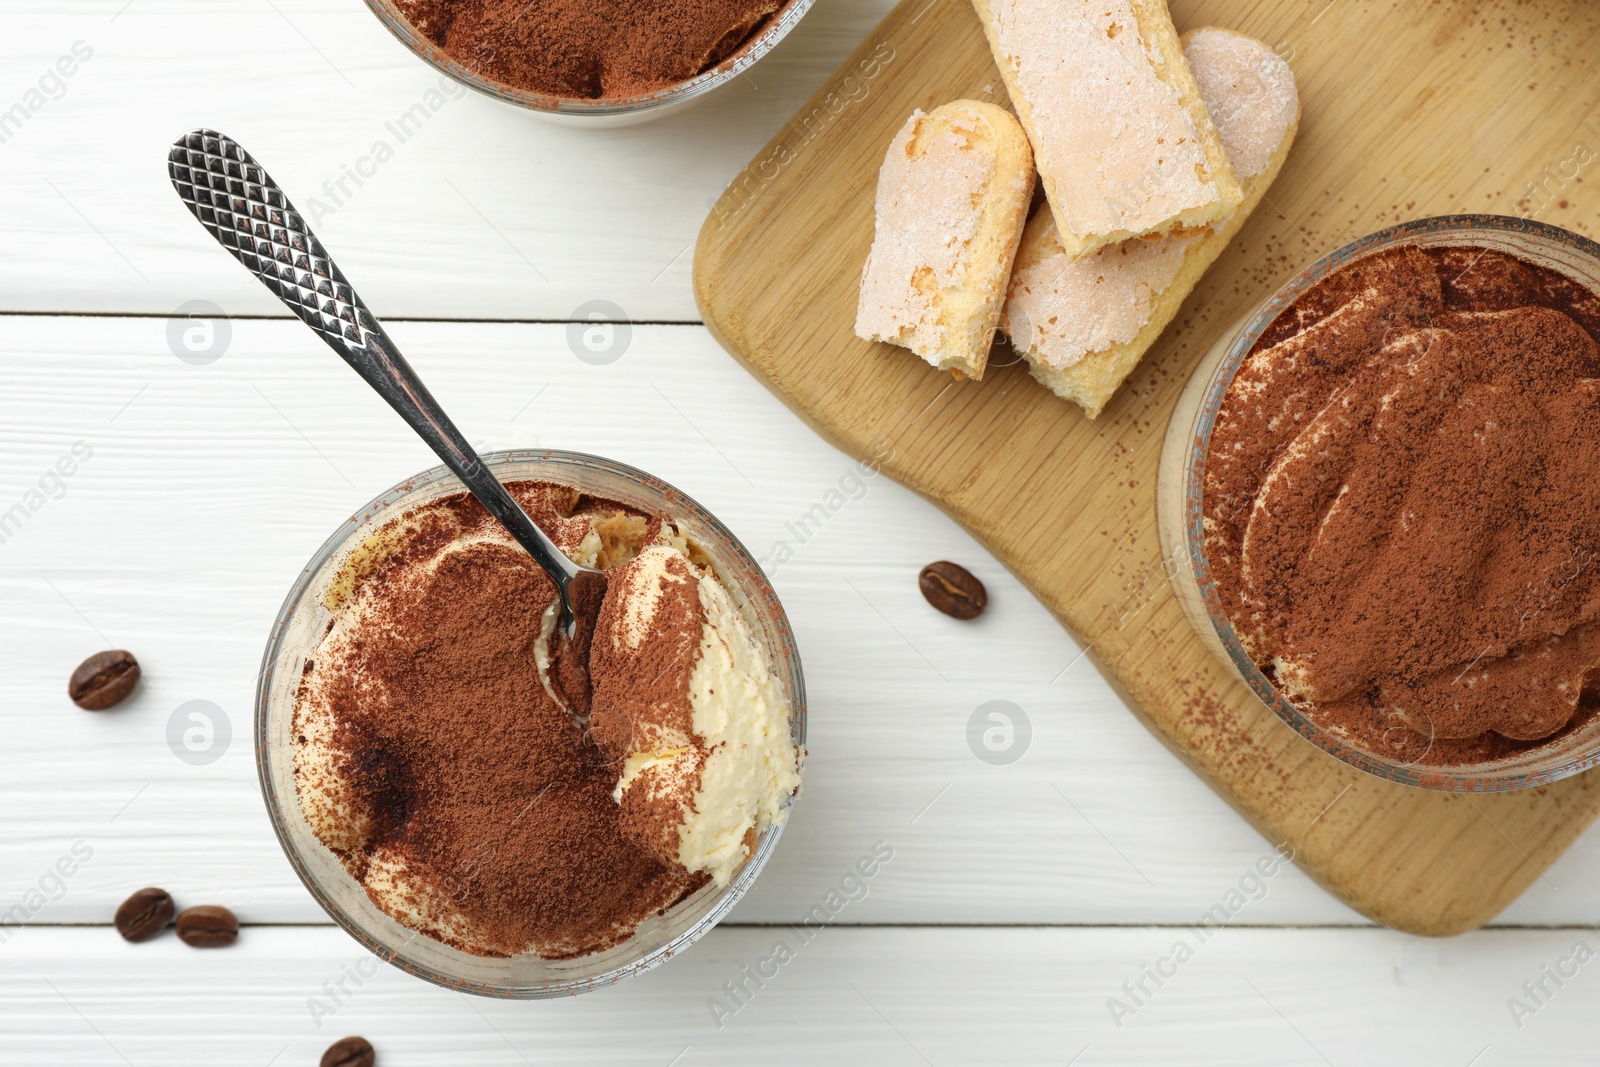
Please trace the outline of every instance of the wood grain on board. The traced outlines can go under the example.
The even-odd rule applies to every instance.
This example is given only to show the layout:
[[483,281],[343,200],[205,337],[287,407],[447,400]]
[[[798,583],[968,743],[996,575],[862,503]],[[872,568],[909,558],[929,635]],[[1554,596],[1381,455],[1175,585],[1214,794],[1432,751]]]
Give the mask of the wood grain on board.
[[965,0],[905,0],[733,182],[708,217],[696,252],[695,292],[708,328],[770,388],[829,440],[933,500],[981,539],[1086,644],[1147,725],[1264,834],[1335,895],[1374,920],[1414,933],[1449,934],[1485,924],[1544,871],[1600,811],[1600,775],[1508,795],[1439,795],[1388,783],[1351,770],[1296,736],[1215,662],[1191,630],[1168,585],[1156,528],[1156,469],[1168,416],[1189,373],[1218,334],[1307,262],[1353,238],[1399,220],[1457,212],[1526,213],[1585,232],[1600,203],[1600,179],[1584,170],[1600,156],[1600,86],[1583,59],[1600,39],[1600,9],[1585,0],[1546,3],[1174,2],[1179,30],[1218,24],[1270,42],[1295,68],[1305,110],[1297,145],[1266,200],[1098,422],[1050,395],[1015,364],[992,369],[984,383],[954,382],[903,350],[856,340],[852,329],[859,271],[872,239],[873,187],[886,145],[910,112],[961,97],[1007,101],[979,25]]

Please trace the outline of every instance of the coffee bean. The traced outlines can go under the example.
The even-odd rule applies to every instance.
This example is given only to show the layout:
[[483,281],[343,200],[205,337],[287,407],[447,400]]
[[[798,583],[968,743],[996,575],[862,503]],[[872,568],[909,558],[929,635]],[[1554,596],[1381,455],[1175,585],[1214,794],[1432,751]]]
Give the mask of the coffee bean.
[[119,906],[114,917],[115,928],[124,939],[131,942],[142,942],[153,938],[164,931],[173,918],[175,907],[172,897],[165,890],[152,887],[137,890]]
[[987,601],[986,591],[981,581],[961,566],[946,560],[928,564],[919,574],[919,587],[926,600],[938,610],[957,619],[968,620],[975,618],[984,611]]
[[239,930],[238,920],[228,908],[212,905],[201,905],[186,909],[176,917],[177,936],[190,946],[200,948],[221,947],[231,945],[236,941]]
[[358,1036],[350,1036],[337,1041],[325,1051],[320,1061],[319,1067],[374,1067],[376,1062],[375,1051],[367,1040]]
[[78,706],[87,710],[104,710],[120,702],[130,694],[138,682],[141,673],[138,662],[131,653],[121,650],[99,652],[83,661],[72,674],[68,686],[69,697]]

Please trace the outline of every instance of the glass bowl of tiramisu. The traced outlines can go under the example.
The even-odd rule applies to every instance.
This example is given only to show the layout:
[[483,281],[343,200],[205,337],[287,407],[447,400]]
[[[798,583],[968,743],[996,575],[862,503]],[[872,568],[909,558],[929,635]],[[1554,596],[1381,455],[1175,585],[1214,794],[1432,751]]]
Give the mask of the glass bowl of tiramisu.
[[1441,790],[1492,791],[1536,786],[1575,774],[1600,760],[1600,301],[1600,244],[1565,230],[1523,218],[1466,215],[1421,219],[1370,234],[1309,266],[1223,337],[1204,359],[1176,407],[1163,452],[1158,496],[1163,543],[1178,596],[1201,638],[1292,728],[1339,759],[1387,780]]
[[[366,0],[369,7],[402,44],[449,79],[552,120],[595,127],[631,125],[665,116],[736,80],[777,45],[803,19],[815,0],[658,0],[648,5],[612,0]],[[445,101],[435,90],[417,106],[436,111]]]
[[522,450],[484,457],[531,518],[576,562],[605,571],[607,591],[590,639],[567,638],[555,588],[540,568],[442,466],[397,485],[347,521],[305,567],[274,624],[258,688],[255,729],[259,777],[276,832],[299,876],[329,915],[377,956],[432,982],[479,995],[536,999],[585,992],[645,971],[694,943],[736,904],[772,853],[799,788],[805,736],[805,696],[798,654],[784,611],[756,562],[724,526],[686,495],[632,467],[573,453]]

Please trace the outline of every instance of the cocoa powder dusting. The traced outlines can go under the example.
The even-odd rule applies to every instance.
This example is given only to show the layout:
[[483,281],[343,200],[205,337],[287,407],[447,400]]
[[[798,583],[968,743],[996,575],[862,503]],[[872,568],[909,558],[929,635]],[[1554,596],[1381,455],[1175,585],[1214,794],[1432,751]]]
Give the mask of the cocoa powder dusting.
[[[705,619],[698,591],[699,576],[687,557],[668,556],[657,603],[653,605],[654,626],[651,641],[630,647],[627,637],[630,613],[640,609],[627,592],[635,569],[651,561],[643,557],[612,574],[618,592],[606,602],[598,620],[590,663],[594,694],[591,737],[615,769],[633,751],[675,753],[672,759],[652,772],[646,788],[631,788],[622,797],[619,816],[624,835],[666,862],[679,856],[681,809],[693,809],[694,791],[708,753],[692,743],[694,732],[690,685]],[[660,528],[653,524],[649,537],[653,540]]]
[[623,98],[651,93],[687,80],[730,59],[779,12],[787,0],[398,0],[400,9],[416,29],[470,70],[511,86],[551,96],[585,99]]
[[[400,857],[414,891],[415,901],[377,900],[380,905],[454,910],[461,936],[442,938],[479,955],[511,955],[532,949],[547,957],[579,956],[625,940],[643,918],[667,909],[706,880],[660,861],[625,836],[611,792],[617,777],[568,711],[555,704],[541,683],[533,652],[543,616],[557,596],[548,578],[522,550],[502,542],[472,539],[494,522],[465,494],[429,506],[408,542],[364,581],[379,584],[384,617],[364,621],[358,645],[332,675],[327,690],[337,726],[334,741],[342,770],[374,826],[362,851],[341,857],[358,879],[378,856]],[[512,486],[529,513],[563,544],[574,538],[564,504],[550,487]],[[404,564],[435,558],[438,563],[421,578]]]
[[1401,248],[1372,255],[1335,272],[1281,314],[1254,347],[1227,390],[1209,446],[1204,490],[1207,554],[1221,602],[1252,658],[1307,715],[1369,751],[1406,762],[1446,767],[1500,758],[1550,742],[1592,720],[1599,705],[1593,681],[1600,660],[1600,409],[1600,298],[1563,275],[1486,248]]

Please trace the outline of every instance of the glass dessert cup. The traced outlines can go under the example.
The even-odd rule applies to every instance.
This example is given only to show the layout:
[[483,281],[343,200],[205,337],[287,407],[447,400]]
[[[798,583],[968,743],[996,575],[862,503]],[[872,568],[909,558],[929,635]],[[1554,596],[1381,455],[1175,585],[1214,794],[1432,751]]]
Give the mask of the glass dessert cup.
[[1351,766],[1388,781],[1440,791],[1491,792],[1535,787],[1572,776],[1600,762],[1600,716],[1543,744],[1494,761],[1440,766],[1401,762],[1358,746],[1308,717],[1283,694],[1246,654],[1221,604],[1206,556],[1203,528],[1205,471],[1214,423],[1233,378],[1258,339],[1278,315],[1312,287],[1353,260],[1402,244],[1423,247],[1467,245],[1491,248],[1562,273],[1590,289],[1600,293],[1600,244],[1559,227],[1521,218],[1487,215],[1453,215],[1420,219],[1379,230],[1346,245],[1310,264],[1224,334],[1203,358],[1178,401],[1169,425],[1160,461],[1158,484],[1158,526],[1167,567],[1177,598],[1202,641],[1282,720],[1308,741]]
[[[256,764],[265,802],[281,846],[303,883],[330,917],[373,954],[412,974],[448,988],[477,995],[519,999],[542,999],[588,992],[643,973],[688,947],[723,919],[754,882],[781,837],[782,825],[770,827],[726,887],[707,885],[663,914],[646,919],[628,940],[612,948],[572,959],[547,960],[530,953],[504,959],[472,955],[401,925],[380,909],[315,833],[302,812],[296,791],[292,730],[296,696],[308,652],[317,645],[332,617],[320,596],[349,553],[389,521],[418,506],[466,490],[442,465],[392,487],[340,526],[312,558],[294,584],[272,627],[258,684],[255,713]],[[793,743],[805,745],[806,706],[800,661],[786,614],[755,560],[728,530],[696,502],[661,480],[620,463],[581,454],[548,449],[486,453],[484,462],[502,481],[545,480],[673,519],[685,535],[704,549],[753,630],[768,650],[773,674],[790,704]]]
[[766,27],[757,32],[734,56],[698,76],[654,92],[626,98],[586,99],[559,97],[515,87],[473,71],[413,27],[393,0],[366,0],[369,7],[397,39],[422,60],[453,80],[484,94],[524,108],[554,122],[596,128],[622,127],[651,121],[681,109],[740,76],[775,47],[809,11],[815,0],[791,0]]

